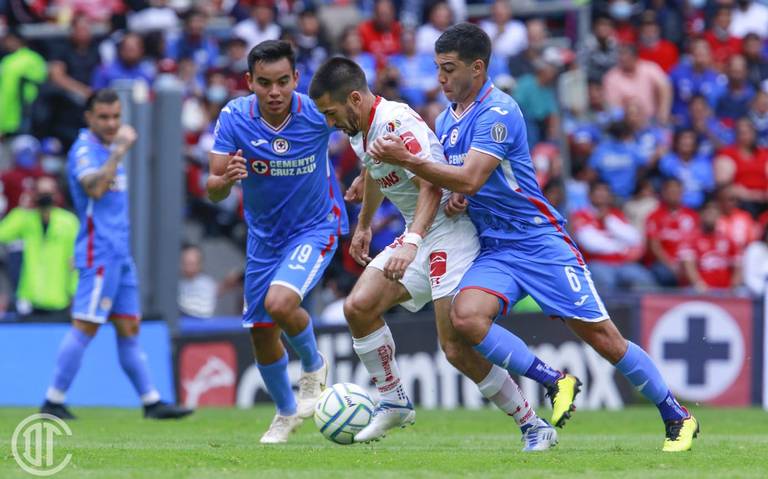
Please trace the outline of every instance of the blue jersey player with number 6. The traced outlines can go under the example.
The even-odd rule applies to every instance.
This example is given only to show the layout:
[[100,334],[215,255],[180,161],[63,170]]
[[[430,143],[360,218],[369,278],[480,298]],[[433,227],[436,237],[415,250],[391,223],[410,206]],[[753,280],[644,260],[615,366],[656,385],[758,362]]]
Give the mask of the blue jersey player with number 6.
[[482,251],[462,280],[451,311],[452,325],[489,361],[538,382],[547,388],[553,405],[552,423],[561,427],[569,416],[580,384],[577,378],[551,368],[534,355],[520,338],[493,322],[526,293],[531,295],[549,315],[562,318],[571,329],[618,369],[648,399],[658,406],[666,431],[663,450],[671,452],[689,450],[699,429],[697,420],[675,399],[652,360],[641,348],[624,338],[610,319],[593,283],[583,257],[564,228],[565,221],[544,197],[536,181],[528,146],[524,119],[518,105],[511,97],[495,88],[488,77],[487,68],[491,52],[491,40],[481,29],[464,22],[447,29],[435,43],[438,78],[446,97],[454,103],[436,119],[436,132],[444,147],[448,164],[427,161],[409,153],[399,138],[391,136],[378,139],[369,151],[377,160],[403,166],[425,180],[455,192],[450,207],[461,207],[466,194],[469,214],[479,232]]
[[[310,316],[300,305],[306,294],[317,284],[338,246],[339,235],[347,232],[347,219],[327,152],[331,131],[323,116],[307,96],[295,92],[298,78],[291,44],[280,41],[264,41],[249,52],[247,80],[253,94],[232,100],[222,109],[214,132],[215,140],[210,156],[210,176],[207,183],[208,196],[215,202],[227,198],[235,182],[242,181],[245,216],[248,232],[243,325],[250,330],[257,363],[265,384],[276,405],[277,413],[260,443],[284,443],[305,417],[310,417],[327,379],[327,363],[318,350]],[[287,374],[288,357],[281,340],[281,332],[300,358],[302,369],[297,402]]]

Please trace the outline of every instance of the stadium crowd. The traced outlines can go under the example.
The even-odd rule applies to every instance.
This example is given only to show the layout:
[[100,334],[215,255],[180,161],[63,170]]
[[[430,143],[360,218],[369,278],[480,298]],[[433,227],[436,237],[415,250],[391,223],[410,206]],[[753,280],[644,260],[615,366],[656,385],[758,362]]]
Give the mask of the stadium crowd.
[[[494,52],[489,70],[496,86],[512,93],[526,117],[529,144],[538,179],[549,200],[569,217],[568,228],[584,253],[599,289],[603,292],[674,287],[708,290],[740,290],[762,295],[768,270],[768,1],[699,0],[593,1],[590,35],[579,37],[575,11],[539,16],[529,2],[504,1],[280,0],[55,0],[0,0],[0,123],[1,153],[0,241],[19,240],[7,223],[20,220],[12,212],[19,208],[47,211],[31,218],[42,224],[40,239],[10,248],[4,264],[11,280],[0,309],[13,308],[8,291],[15,289],[28,310],[61,309],[26,294],[23,286],[48,270],[20,263],[69,254],[67,248],[46,249],[46,241],[70,241],[66,231],[47,239],[52,206],[67,207],[67,193],[44,178],[64,178],[66,152],[82,126],[84,101],[94,90],[128,78],[151,86],[159,74],[174,74],[184,86],[182,122],[186,142],[187,218],[203,227],[206,237],[223,236],[243,245],[239,195],[215,205],[206,199],[207,157],[218,112],[229,99],[246,93],[247,52],[261,40],[283,38],[296,46],[299,91],[306,92],[314,70],[329,56],[344,55],[361,65],[373,91],[387,98],[406,101],[431,125],[447,103],[440,91],[433,61],[433,44],[442,31],[457,21],[474,20],[492,37]],[[329,270],[316,312],[339,322],[340,302],[361,270],[341,246],[337,263]],[[191,246],[184,251],[181,308],[213,315],[216,298],[195,293],[216,286],[216,280],[200,277],[200,252]],[[405,226],[394,206],[385,202],[374,223],[373,254],[390,244]],[[346,186],[359,174],[359,163],[344,134],[337,133],[330,152],[338,176]],[[488,16],[467,18],[474,11],[487,11]],[[61,288],[72,288],[61,272]],[[347,204],[352,220],[358,205]],[[226,287],[237,281],[226,277]]]

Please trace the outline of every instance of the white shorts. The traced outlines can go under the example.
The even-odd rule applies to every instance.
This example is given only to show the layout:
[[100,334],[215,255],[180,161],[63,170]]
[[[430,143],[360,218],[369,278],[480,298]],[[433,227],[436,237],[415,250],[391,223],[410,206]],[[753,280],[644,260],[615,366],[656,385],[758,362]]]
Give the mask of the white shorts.
[[[463,276],[478,255],[480,247],[475,227],[466,215],[461,215],[455,218],[449,218],[435,230],[429,233],[422,243],[413,262],[409,266],[400,282],[410,294],[411,299],[400,304],[410,312],[416,312],[429,302],[454,294]],[[382,270],[390,257],[402,243],[402,235],[371,261],[368,266]]]

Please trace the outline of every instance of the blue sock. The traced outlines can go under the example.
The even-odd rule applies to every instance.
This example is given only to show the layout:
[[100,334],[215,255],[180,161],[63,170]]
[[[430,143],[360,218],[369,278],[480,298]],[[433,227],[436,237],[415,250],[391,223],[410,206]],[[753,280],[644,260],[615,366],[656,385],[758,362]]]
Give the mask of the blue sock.
[[563,375],[561,372],[552,368],[537,357],[534,356],[534,361],[524,374],[524,376],[529,378],[545,386],[553,386]]
[[628,349],[622,358],[615,366],[630,382],[639,391],[650,401],[658,407],[663,420],[680,419],[687,417],[688,415],[684,408],[679,404],[672,394],[657,368],[647,354],[642,349],[632,342],[628,342]]
[[263,380],[268,390],[276,405],[278,413],[285,416],[296,414],[297,407],[295,398],[287,372],[288,356],[287,351],[282,358],[275,362],[267,365],[257,364]]
[[318,351],[314,332],[311,319],[309,319],[306,329],[294,336],[285,335],[288,342],[299,357],[301,361],[303,371],[308,372],[312,372],[317,370],[323,365],[323,361]]
[[[117,340],[118,353],[120,365],[128,376],[134,387],[137,392],[143,399],[155,391],[150,376],[148,364],[146,356],[139,343],[137,336],[123,337],[118,335]],[[151,395],[157,396],[155,393]]]
[[64,337],[60,345],[57,358],[52,387],[64,394],[69,388],[80,367],[82,357],[87,346],[93,338],[76,328],[72,327]]

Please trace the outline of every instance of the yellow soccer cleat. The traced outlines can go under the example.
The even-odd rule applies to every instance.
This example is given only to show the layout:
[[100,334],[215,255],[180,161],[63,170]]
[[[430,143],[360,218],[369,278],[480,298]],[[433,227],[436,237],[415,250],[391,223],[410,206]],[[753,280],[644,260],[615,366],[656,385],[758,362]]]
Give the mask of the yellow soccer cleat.
[[693,439],[697,437],[700,430],[699,424],[696,418],[690,415],[686,418],[681,420],[675,420],[665,421],[666,437],[663,447],[663,452],[678,452],[689,451],[692,447]]
[[562,428],[567,420],[571,417],[571,414],[575,409],[574,401],[580,390],[582,383],[578,378],[570,374],[565,374],[552,386],[547,388],[547,396],[550,398],[553,409],[550,423],[556,426]]

